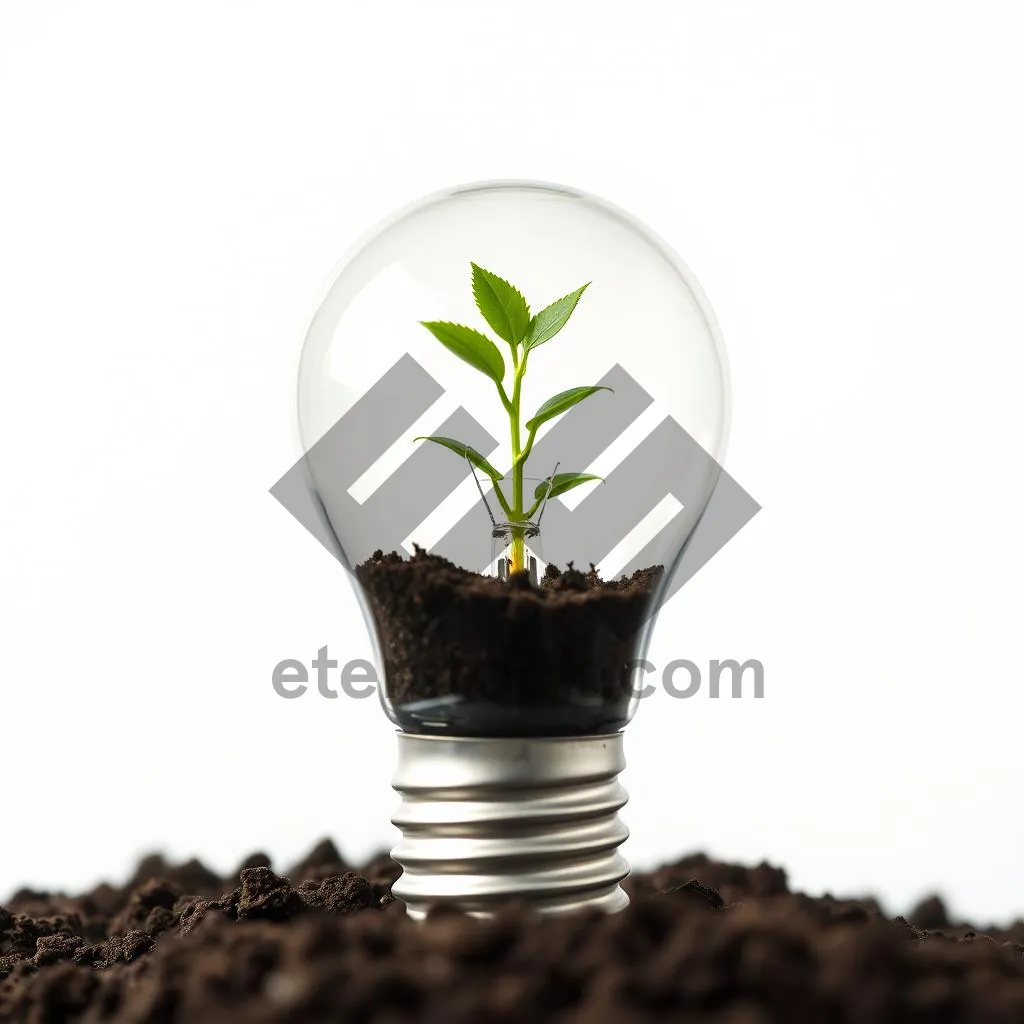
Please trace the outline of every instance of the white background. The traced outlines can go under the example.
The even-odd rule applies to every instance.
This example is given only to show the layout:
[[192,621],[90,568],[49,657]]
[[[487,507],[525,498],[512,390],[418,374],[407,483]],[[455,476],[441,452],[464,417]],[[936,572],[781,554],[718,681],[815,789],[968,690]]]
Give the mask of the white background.
[[1024,826],[1020,812],[1022,487],[1020,378],[1024,367],[1024,150],[1020,125],[1024,13],[1015,2],[631,3],[63,3],[8,0],[0,9],[0,834],[0,896],[21,884],[77,888],[127,871],[138,853],[156,847],[227,869],[256,847],[286,863],[328,833],[355,859],[390,843],[392,732],[375,700],[279,699],[270,672],[281,658],[366,657],[370,648],[342,571],[266,492],[298,455],[292,400],[298,347],[323,286],[348,246],[396,206],[454,182],[526,176],[576,185],[625,206],[669,240],[701,281],[720,320],[732,364],[734,416],[727,466],[765,509],[666,609],[652,659],[760,658],[767,672],[764,700],[650,697],[628,732],[629,857],[642,868],[692,849],[785,865],[798,888],[880,894],[895,912],[937,887],[961,914],[1001,920],[1024,910]]

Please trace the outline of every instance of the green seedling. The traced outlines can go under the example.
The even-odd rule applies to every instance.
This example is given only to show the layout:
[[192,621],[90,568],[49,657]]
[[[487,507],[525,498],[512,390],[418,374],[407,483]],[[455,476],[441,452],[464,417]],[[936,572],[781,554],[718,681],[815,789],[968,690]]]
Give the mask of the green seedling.
[[510,423],[511,456],[511,495],[506,495],[499,483],[505,476],[477,451],[456,439],[438,436],[420,437],[450,449],[489,477],[497,499],[511,526],[510,573],[525,569],[525,540],[531,519],[545,499],[556,497],[586,482],[602,479],[592,474],[574,472],[553,474],[537,485],[528,508],[524,494],[524,470],[540,426],[556,418],[600,390],[612,389],[595,385],[570,388],[546,400],[524,425],[521,420],[522,389],[530,354],[557,335],[569,320],[589,282],[532,315],[523,294],[507,281],[472,262],[472,291],[479,311],[494,333],[510,347],[512,375],[507,388],[504,382],[508,371],[501,350],[490,337],[471,327],[444,321],[420,321],[445,347],[493,381]]

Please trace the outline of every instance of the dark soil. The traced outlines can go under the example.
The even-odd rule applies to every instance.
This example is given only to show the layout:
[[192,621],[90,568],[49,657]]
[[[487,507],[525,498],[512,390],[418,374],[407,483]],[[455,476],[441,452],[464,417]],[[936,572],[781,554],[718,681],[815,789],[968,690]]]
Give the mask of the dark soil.
[[627,722],[631,697],[630,667],[640,629],[648,617],[662,566],[646,568],[619,580],[602,581],[592,566],[588,573],[549,566],[538,586],[523,572],[506,581],[466,570],[419,548],[411,558],[379,551],[355,570],[367,595],[380,638],[388,698],[397,721],[409,731],[472,735],[575,735],[617,731]]
[[626,882],[634,903],[619,915],[584,914],[542,919],[525,907],[510,905],[491,921],[479,921],[448,910],[414,923],[388,892],[397,868],[384,856],[353,872],[327,841],[282,878],[262,855],[252,855],[237,875],[221,880],[195,861],[177,867],[150,856],[123,889],[103,885],[78,898],[22,890],[0,912],[0,1023],[167,1024],[306,1024],[312,1022],[486,1024],[637,1024],[648,1021],[732,1024],[831,1022],[842,1024],[923,1024],[927,1022],[1013,1024],[1024,1021],[1024,922],[986,934],[949,921],[941,901],[932,897],[905,918],[886,919],[875,902],[816,898],[789,892],[784,871],[764,864],[748,869],[693,856]]

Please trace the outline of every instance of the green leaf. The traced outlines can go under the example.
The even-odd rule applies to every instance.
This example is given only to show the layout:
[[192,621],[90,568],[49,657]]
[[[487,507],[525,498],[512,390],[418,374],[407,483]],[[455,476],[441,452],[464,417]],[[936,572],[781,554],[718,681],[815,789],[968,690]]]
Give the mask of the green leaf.
[[[551,498],[556,497],[584,483],[595,480],[603,480],[603,478],[592,474],[580,473],[557,473],[551,480],[551,489],[547,496]],[[539,501],[543,499],[550,483],[546,479],[535,488],[535,499]]]
[[589,396],[600,390],[613,390],[605,386],[584,386],[566,390],[547,400],[537,411],[533,418],[527,421],[525,425],[530,432],[534,431],[543,423],[560,415]]
[[420,322],[447,348],[462,359],[500,384],[505,374],[505,367],[503,357],[495,344],[483,334],[469,327],[448,322]]
[[502,479],[503,475],[494,468],[481,454],[471,447],[457,440],[442,436],[421,436],[414,439],[415,441],[428,440],[443,446],[454,452],[464,459],[468,456],[471,463],[484,472],[494,481]]
[[562,329],[575,309],[580,298],[590,282],[575,291],[557,300],[537,313],[532,319],[523,342],[524,349],[528,351],[548,341]]
[[481,314],[499,337],[513,345],[522,339],[530,324],[529,308],[524,297],[513,285],[476,264],[471,262],[473,294]]

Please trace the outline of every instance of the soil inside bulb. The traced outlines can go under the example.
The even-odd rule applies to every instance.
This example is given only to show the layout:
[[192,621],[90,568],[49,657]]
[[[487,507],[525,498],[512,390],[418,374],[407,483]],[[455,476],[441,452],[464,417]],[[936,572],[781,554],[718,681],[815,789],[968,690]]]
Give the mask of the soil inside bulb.
[[563,572],[551,565],[536,586],[524,572],[504,580],[471,572],[418,548],[411,558],[379,551],[355,569],[379,629],[388,697],[399,725],[408,731],[457,735],[522,736],[581,735],[615,731],[626,725],[632,696],[632,672],[639,633],[648,618],[661,565],[636,571],[631,577],[605,581],[592,569],[585,573],[569,567]]

